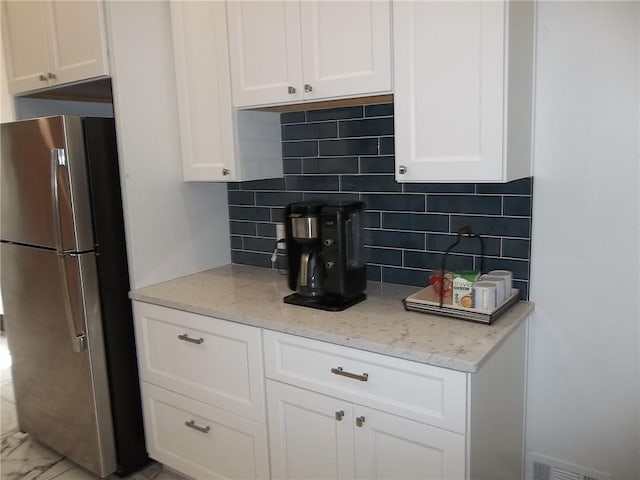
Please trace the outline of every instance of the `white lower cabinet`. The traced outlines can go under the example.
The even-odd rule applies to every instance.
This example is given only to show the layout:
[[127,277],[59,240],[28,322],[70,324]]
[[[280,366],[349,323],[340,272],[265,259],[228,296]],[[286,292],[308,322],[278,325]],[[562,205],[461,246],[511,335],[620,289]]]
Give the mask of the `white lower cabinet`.
[[354,478],[353,438],[354,437],[351,406],[348,402],[270,380],[267,380],[267,391],[269,431],[269,440],[271,455],[272,479],[300,479],[304,478],[323,479],[343,479]]
[[526,323],[521,325],[497,346],[476,373],[467,373],[264,329],[137,301],[133,303],[147,447],[150,457],[193,479],[270,479],[455,480],[512,480],[522,478]]
[[465,475],[465,436],[386,413],[360,406],[354,406],[355,439],[356,478],[361,479],[463,479]]
[[286,334],[263,330],[272,479],[358,479],[473,480],[477,479],[512,480],[521,478],[523,453],[524,386],[526,328],[523,323],[486,361],[477,373],[466,373]]
[[264,423],[257,422],[241,417],[144,382],[142,382],[142,390],[147,448],[151,457],[175,470],[197,479],[265,479],[269,477],[266,430]]
[[436,428],[425,424],[275,381],[267,380],[267,394],[272,473],[274,479],[407,479],[463,479],[465,474],[465,439],[463,435]]
[[140,302],[134,302],[134,313],[147,448],[151,458],[195,479],[269,479],[269,470],[261,334],[260,329],[227,321]]

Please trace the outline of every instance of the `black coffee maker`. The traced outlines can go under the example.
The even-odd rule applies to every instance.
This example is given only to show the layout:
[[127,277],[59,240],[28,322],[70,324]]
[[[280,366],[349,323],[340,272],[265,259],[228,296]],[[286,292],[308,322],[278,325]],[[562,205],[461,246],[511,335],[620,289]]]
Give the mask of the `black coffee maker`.
[[283,302],[331,311],[340,311],[365,299],[366,279],[366,263],[364,259],[363,236],[363,218],[365,206],[362,202],[346,202],[333,204],[317,201],[309,201],[289,204],[285,211],[285,221],[289,287],[296,292],[284,298]]

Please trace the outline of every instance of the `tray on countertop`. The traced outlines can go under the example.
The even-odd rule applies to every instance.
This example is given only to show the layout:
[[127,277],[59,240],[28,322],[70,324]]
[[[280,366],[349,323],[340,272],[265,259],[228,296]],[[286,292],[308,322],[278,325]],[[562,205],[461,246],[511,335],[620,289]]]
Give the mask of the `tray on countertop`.
[[481,323],[487,324],[491,324],[507,311],[511,306],[519,301],[519,289],[512,289],[511,294],[506,300],[491,311],[478,309],[455,306],[450,303],[451,299],[446,299],[442,306],[440,304],[440,297],[433,286],[428,286],[405,298],[403,302],[406,310],[432,314],[442,316]]

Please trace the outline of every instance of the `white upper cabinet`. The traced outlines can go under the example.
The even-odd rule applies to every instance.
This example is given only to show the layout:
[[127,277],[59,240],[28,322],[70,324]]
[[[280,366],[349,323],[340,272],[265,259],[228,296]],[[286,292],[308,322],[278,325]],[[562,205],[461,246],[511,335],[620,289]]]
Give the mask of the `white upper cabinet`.
[[387,93],[391,91],[391,22],[389,1],[236,1],[228,2],[229,45],[234,106],[239,107],[280,104]]
[[233,94],[233,102],[236,107],[299,101],[303,100],[300,34],[300,8],[298,2],[274,1],[261,2],[237,1],[227,2],[229,26],[229,45]]
[[402,182],[505,182],[529,176],[531,171],[534,45],[534,6],[532,2],[519,1],[421,2],[395,1],[393,7],[395,135],[396,179]]
[[57,85],[108,75],[108,64],[103,6],[102,0],[88,0],[80,2],[50,1],[2,1],[3,31],[7,64],[7,73],[10,92],[15,94]]
[[272,112],[236,111],[232,108],[227,41],[226,8],[224,2],[170,2],[180,133],[184,181],[241,181],[282,176],[282,164],[279,114]]

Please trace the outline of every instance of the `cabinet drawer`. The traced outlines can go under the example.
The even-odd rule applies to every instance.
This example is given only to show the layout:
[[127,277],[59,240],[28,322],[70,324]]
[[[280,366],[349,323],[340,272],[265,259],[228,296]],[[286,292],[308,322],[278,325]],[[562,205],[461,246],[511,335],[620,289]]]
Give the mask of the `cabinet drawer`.
[[466,377],[464,373],[346,347],[264,330],[265,365],[266,377],[347,400],[459,433],[466,433]]
[[142,391],[146,437],[149,454],[152,458],[172,468],[193,478],[206,479],[220,478],[239,479],[265,479],[269,477],[266,425],[226,412],[146,383],[142,381]]
[[237,414],[262,422],[265,418],[264,407],[264,382],[263,378],[261,336],[259,329],[222,320],[140,302],[134,302],[135,328],[141,379],[148,382]]

